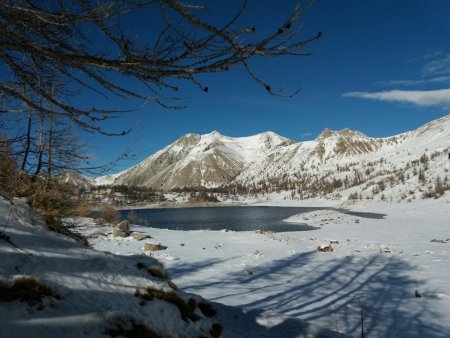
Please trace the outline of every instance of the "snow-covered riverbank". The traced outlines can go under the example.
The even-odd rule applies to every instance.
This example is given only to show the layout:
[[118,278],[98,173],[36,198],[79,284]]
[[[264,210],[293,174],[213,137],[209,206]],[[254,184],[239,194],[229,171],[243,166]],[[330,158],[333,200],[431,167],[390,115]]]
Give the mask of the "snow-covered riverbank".
[[[168,246],[167,250],[151,253],[164,264],[174,281],[185,291],[197,293],[208,299],[228,305],[238,305],[249,311],[256,311],[258,320],[275,330],[287,330],[292,320],[301,319],[351,335],[359,335],[361,307],[374,337],[447,337],[450,330],[450,237],[449,195],[438,200],[421,200],[410,203],[393,204],[381,203],[346,207],[353,213],[344,213],[334,210],[315,211],[297,216],[288,220],[316,225],[322,229],[307,232],[273,233],[210,231],[174,231],[134,226],[133,230],[147,233],[154,238],[146,241]],[[91,240],[94,248],[122,255],[142,253],[143,242],[135,241],[131,237],[120,239],[107,236]],[[330,253],[316,252],[317,247],[337,240],[338,244],[332,244],[334,251]],[[84,233],[110,230],[87,225],[81,229]],[[371,212],[371,218],[364,217],[366,212]],[[416,289],[422,297],[415,297]]]

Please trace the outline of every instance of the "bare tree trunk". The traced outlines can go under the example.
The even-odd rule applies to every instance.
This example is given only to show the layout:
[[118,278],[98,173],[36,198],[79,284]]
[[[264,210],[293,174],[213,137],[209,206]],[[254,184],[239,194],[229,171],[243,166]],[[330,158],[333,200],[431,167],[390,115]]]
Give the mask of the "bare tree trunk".
[[[49,119],[49,127],[48,142],[48,146],[47,167],[47,179],[45,187],[46,191],[51,178],[52,172],[52,152],[53,132],[53,112],[50,112]],[[52,85],[51,95],[53,96],[54,94],[54,86]],[[50,111],[52,111],[53,107],[51,107]]]
[[[26,137],[26,142],[24,156],[22,161],[21,170],[21,171],[25,171],[28,158],[28,156],[30,151],[31,139],[31,133],[32,115],[32,111],[31,107],[28,107],[28,123]],[[23,89],[23,95],[26,96],[26,88],[24,84]]]
[[38,158],[37,167],[33,177],[35,177],[39,174],[42,168],[42,160],[45,146],[44,143],[44,117],[42,111],[40,114],[40,124],[39,139]]

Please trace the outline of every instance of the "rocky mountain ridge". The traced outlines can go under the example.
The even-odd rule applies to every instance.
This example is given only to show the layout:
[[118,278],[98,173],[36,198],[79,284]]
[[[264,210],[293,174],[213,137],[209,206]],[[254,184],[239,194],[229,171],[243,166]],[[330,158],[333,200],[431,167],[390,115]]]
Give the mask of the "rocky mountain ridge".
[[193,134],[186,134],[170,145],[152,155],[137,165],[123,172],[114,175],[98,178],[94,181],[98,184],[117,185],[134,185],[150,187],[157,189],[168,190],[176,188],[205,186],[212,187],[227,184],[251,164],[262,160],[273,151],[293,143],[293,141],[271,132],[267,132],[248,137],[233,138],[222,135],[216,131],[205,135]]
[[[367,198],[387,189],[384,197],[379,195],[381,199],[388,197],[405,198],[405,194],[415,199],[416,192],[425,193],[434,189],[437,179],[446,184],[450,163],[448,156],[450,149],[450,115],[430,122],[415,130],[385,138],[371,138],[360,132],[347,129],[336,131],[325,129],[314,141],[296,142],[271,132],[267,132],[247,137],[234,138],[221,135],[216,131],[206,135],[188,134],[131,168],[115,175],[100,177],[95,180],[96,185],[113,185],[143,186],[164,191],[177,189],[216,188],[224,187],[229,191],[236,193],[269,193],[275,191],[289,191],[292,198],[308,198],[322,196],[341,198],[356,194],[362,198]],[[415,177],[424,172],[428,173],[426,179]]]

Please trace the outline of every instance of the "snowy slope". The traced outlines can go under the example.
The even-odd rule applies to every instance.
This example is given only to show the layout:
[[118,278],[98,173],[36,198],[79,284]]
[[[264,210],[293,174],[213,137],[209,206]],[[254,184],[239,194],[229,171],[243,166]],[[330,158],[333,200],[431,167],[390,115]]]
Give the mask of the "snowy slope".
[[[403,194],[413,190],[419,198],[421,190],[426,191],[427,184],[433,186],[437,177],[444,179],[450,167],[448,156],[450,149],[450,115],[431,122],[413,131],[386,138],[370,138],[359,132],[347,130],[335,131],[326,130],[314,141],[296,143],[273,152],[264,160],[253,164],[243,170],[233,181],[246,185],[254,184],[259,185],[271,183],[276,186],[287,186],[294,190],[303,190],[303,198],[322,196],[338,192],[346,197],[352,192],[358,192],[364,198],[374,198],[371,187],[381,180],[386,181],[383,188],[384,198],[400,199]],[[419,170],[426,171],[427,179],[420,183],[417,176]],[[421,163],[420,159],[425,154],[427,158],[427,163]],[[335,183],[339,179],[343,185]],[[374,197],[379,199],[381,194]]]
[[85,175],[74,173],[64,173],[56,175],[56,178],[59,182],[71,185],[78,188],[86,189],[90,188],[94,183],[95,185],[95,180],[92,178]]
[[[9,202],[0,197],[0,223],[3,227],[7,225],[4,235],[9,236],[0,238],[0,336],[12,338],[17,337],[108,337],[107,331],[114,333],[120,327],[126,330],[130,329],[135,325],[144,325],[155,332],[155,337],[183,337],[212,336],[210,330],[217,321],[214,317],[207,317],[196,306],[194,314],[195,318],[182,319],[179,309],[174,303],[157,298],[146,301],[135,296],[136,289],[143,293],[148,288],[168,294],[177,295],[182,302],[206,302],[201,297],[173,290],[167,280],[151,276],[143,266],[163,270],[161,264],[153,258],[139,254],[128,256],[119,256],[98,251],[88,248],[71,239],[49,231],[44,228],[38,215],[31,210],[23,200],[15,200],[13,208]],[[56,292],[57,297],[47,297],[32,304],[17,301],[5,302],[4,298],[13,292],[4,289],[5,284],[11,286],[15,280],[23,276],[35,278]]]
[[229,182],[246,167],[253,162],[261,161],[273,150],[284,146],[293,142],[272,132],[263,133],[248,137],[234,138],[224,136],[215,131],[207,135],[189,134],[182,137],[172,144],[164,148],[137,165],[123,172],[110,176],[97,178],[96,184],[115,184],[140,185],[167,190],[175,188],[198,186],[215,186],[225,184]]

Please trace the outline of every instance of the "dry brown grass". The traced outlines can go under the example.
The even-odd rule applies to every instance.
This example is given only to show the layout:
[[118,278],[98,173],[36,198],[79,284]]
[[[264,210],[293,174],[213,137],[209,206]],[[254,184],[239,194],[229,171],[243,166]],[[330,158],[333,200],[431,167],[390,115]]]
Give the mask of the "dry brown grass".
[[177,286],[173,281],[169,280],[167,282],[168,286],[174,290],[178,290],[178,287]]
[[28,198],[32,207],[38,210],[46,217],[66,217],[72,215],[73,211],[76,206],[76,200],[72,198],[74,194],[74,192],[72,188],[66,185],[60,184],[58,182],[51,180],[48,182],[39,178],[32,185],[33,193]]
[[144,263],[140,262],[139,261],[136,265],[137,268],[141,270],[142,269],[146,269],[149,274],[154,277],[165,280],[168,279],[168,275],[166,271],[164,270],[162,264],[161,266],[157,266],[155,265],[148,268],[147,267]]
[[112,337],[140,338],[168,338],[168,336],[157,333],[154,330],[143,324],[137,323],[134,319],[130,319],[128,325],[124,324],[120,322],[115,324],[114,328],[107,328],[104,333]]
[[15,279],[11,285],[0,280],[0,302],[12,302],[17,300],[23,302],[25,302],[32,306],[36,305],[43,306],[42,301],[44,297],[50,297],[58,300],[62,298],[56,291],[32,277],[24,276]]
[[73,211],[74,216],[87,217],[90,215],[91,211],[91,207],[90,202],[84,199],[80,199],[75,207]]
[[194,312],[197,306],[196,302],[193,298],[189,299],[187,303],[175,292],[173,291],[166,292],[160,289],[149,287],[144,290],[137,289],[135,293],[136,297],[141,299],[144,301],[149,301],[155,299],[162,300],[173,304],[179,309],[182,319],[186,321],[189,319],[193,321],[199,320],[198,319]]
[[89,244],[87,237],[83,235],[72,230],[70,226],[68,225],[64,225],[60,219],[56,217],[50,217],[48,216],[44,218],[46,223],[45,226],[48,230],[64,235],[77,241],[87,247]]
[[118,224],[120,221],[119,213],[117,209],[112,205],[108,204],[104,204],[99,210],[100,214],[100,217],[106,221],[107,222],[113,224]]
[[148,273],[152,276],[161,279],[167,279],[168,277],[168,276],[165,270],[162,269],[155,266],[147,269]]

